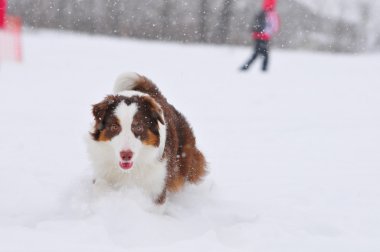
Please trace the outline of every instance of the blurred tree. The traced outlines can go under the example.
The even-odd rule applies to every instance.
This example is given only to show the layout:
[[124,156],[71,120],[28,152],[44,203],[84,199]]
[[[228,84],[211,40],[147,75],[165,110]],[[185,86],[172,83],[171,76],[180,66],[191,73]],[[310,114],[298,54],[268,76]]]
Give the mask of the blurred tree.
[[106,0],[106,13],[107,21],[106,21],[110,34],[116,35],[120,35],[120,18],[122,14],[121,5],[121,4],[120,0]]
[[369,30],[368,31],[368,26],[370,18],[370,7],[368,3],[369,2],[362,2],[360,3],[359,4],[359,9],[361,21],[361,24],[359,25],[362,30],[362,35],[359,48],[358,49],[358,50],[366,51],[369,45],[369,38],[371,34]]
[[220,18],[217,36],[218,38],[218,43],[225,43],[228,41],[229,37],[229,27],[232,15],[233,15],[233,10],[232,12],[233,5],[233,1],[235,0],[223,0],[223,5],[221,13]]
[[160,17],[162,21],[161,22],[160,32],[159,37],[161,39],[169,40],[171,39],[170,30],[171,19],[171,15],[173,12],[173,5],[171,1],[172,0],[163,0],[161,15]]
[[199,20],[199,40],[202,42],[206,42],[207,38],[207,17],[209,13],[208,0],[200,0]]

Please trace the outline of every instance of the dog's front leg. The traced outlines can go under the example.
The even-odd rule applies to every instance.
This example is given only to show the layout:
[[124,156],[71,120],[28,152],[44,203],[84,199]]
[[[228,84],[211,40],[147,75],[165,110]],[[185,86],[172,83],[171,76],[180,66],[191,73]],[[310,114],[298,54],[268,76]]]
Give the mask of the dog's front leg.
[[157,198],[154,201],[156,204],[161,205],[165,203],[166,199],[166,189],[165,187],[161,194],[159,194]]

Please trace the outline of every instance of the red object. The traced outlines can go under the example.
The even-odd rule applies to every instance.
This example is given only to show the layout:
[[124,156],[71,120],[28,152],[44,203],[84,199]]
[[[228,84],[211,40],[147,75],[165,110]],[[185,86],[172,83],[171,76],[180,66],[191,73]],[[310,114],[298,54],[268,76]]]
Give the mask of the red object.
[[6,0],[0,0],[0,29],[3,29],[5,26],[5,18],[6,14],[7,4]]
[[6,25],[0,31],[0,62],[3,60],[14,60],[20,62],[22,61],[22,55],[21,34],[22,22],[19,17],[11,16],[7,16]]
[[262,7],[264,11],[271,11],[275,9],[276,5],[276,0],[265,0],[263,1],[263,5]]
[[271,37],[270,36],[269,34],[262,32],[256,32],[252,33],[252,35],[253,39],[258,40],[260,40],[269,41]]

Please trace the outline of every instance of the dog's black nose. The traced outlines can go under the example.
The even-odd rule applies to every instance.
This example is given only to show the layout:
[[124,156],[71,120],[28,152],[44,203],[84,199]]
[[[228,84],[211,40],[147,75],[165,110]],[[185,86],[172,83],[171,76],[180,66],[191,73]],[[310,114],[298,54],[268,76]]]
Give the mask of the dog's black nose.
[[130,150],[125,150],[127,151],[122,151],[120,152],[120,156],[123,161],[129,161],[131,160],[133,156],[133,152]]

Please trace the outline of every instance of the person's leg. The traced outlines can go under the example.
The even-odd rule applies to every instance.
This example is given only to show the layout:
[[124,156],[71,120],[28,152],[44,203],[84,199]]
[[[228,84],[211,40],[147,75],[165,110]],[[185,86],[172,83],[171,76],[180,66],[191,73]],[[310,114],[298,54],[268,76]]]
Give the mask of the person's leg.
[[267,71],[269,59],[269,54],[267,49],[266,51],[262,53],[264,58],[262,67],[262,71]]
[[247,70],[257,57],[259,53],[260,49],[260,41],[256,41],[255,44],[254,52],[253,53],[251,57],[240,69],[244,71],[245,70]]
[[269,59],[269,43],[268,41],[264,41],[261,43],[260,52],[263,56],[264,57],[262,67],[262,71],[267,71],[268,67]]
[[257,57],[258,56],[258,52],[255,50],[251,57],[241,68],[241,70],[247,70],[253,62]]

